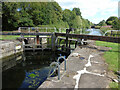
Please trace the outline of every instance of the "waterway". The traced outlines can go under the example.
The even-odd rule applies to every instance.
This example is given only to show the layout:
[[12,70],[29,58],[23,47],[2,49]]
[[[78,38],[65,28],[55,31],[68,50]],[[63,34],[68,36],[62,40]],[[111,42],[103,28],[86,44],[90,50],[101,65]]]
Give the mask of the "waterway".
[[102,36],[103,34],[103,33],[100,29],[96,29],[92,28],[93,29],[89,29],[85,30],[85,33],[88,35],[93,35]]
[[18,59],[18,56],[17,57],[6,59],[8,60],[1,60],[3,61],[3,65],[2,70],[3,68],[2,77],[2,86],[3,90],[5,88],[18,88],[16,89],[25,88],[32,88],[36,89],[37,88],[47,79],[50,68],[50,66],[49,66],[52,62],[57,61],[57,58],[62,55],[63,56],[65,56],[67,58],[68,55],[65,53],[63,53],[59,51],[54,52],[50,51],[40,51],[34,52],[30,51],[32,52],[24,52],[23,54],[19,55],[19,57],[22,57]]
[[[1,61],[3,61],[3,65],[2,70],[3,68],[2,77],[2,86],[3,90],[5,88],[18,88],[16,89],[23,88],[32,88],[36,89],[37,88],[47,79],[49,71],[50,71],[50,67],[49,65],[53,62],[58,60],[56,59],[60,56],[65,56],[67,59],[68,54],[60,52],[60,51],[53,52],[51,51],[40,51],[34,52],[30,51],[32,52],[25,52],[18,56],[12,57],[14,58],[10,58],[3,60]],[[86,34],[91,35],[96,35],[101,36],[104,34],[98,29],[87,29],[86,32]]]

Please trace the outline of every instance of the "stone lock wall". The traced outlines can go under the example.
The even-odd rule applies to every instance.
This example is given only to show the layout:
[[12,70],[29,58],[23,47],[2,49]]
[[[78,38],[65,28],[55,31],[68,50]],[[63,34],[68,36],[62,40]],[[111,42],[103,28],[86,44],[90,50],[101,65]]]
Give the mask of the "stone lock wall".
[[0,59],[5,57],[9,57],[8,56],[16,54],[23,51],[22,44],[21,42],[17,41],[0,41]]

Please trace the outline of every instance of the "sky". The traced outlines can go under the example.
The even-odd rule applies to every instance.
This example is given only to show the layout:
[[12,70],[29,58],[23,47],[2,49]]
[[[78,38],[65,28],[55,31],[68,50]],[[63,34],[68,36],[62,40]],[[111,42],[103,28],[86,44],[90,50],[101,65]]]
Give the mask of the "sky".
[[82,17],[89,20],[94,23],[96,24],[103,20],[107,20],[110,16],[117,16],[118,18],[118,3],[120,0],[54,0],[59,3],[59,4],[62,8],[64,11],[64,9],[68,9],[72,10],[74,7],[79,8],[80,8],[81,14],[82,12]]

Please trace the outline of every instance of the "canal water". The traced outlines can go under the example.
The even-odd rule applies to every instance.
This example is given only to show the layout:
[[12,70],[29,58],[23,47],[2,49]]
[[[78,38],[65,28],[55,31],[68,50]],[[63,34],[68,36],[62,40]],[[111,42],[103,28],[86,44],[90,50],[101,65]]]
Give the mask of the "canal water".
[[93,35],[102,36],[103,34],[103,33],[100,29],[96,29],[92,28],[93,29],[88,29],[85,31],[87,35]]
[[23,88],[33,88],[35,89],[39,87],[47,78],[50,68],[49,65],[53,62],[58,60],[56,59],[60,56],[65,56],[67,58],[68,55],[65,53],[63,53],[59,51],[54,52],[50,51],[40,51],[34,52],[30,51],[32,52],[25,52],[22,54],[13,58],[10,58],[6,60],[3,60],[3,66],[2,70],[3,68],[2,77],[2,86],[3,90],[5,88],[18,88],[16,89]]
[[[8,59],[2,60],[3,65],[2,70],[3,70],[2,75],[2,86],[3,90],[5,88],[18,88],[16,89],[25,88],[32,88],[36,89],[47,79],[49,71],[50,71],[50,64],[55,61],[57,61],[57,58],[60,56],[65,56],[67,59],[68,54],[64,53],[60,51],[53,52],[51,51],[39,51],[35,52],[29,51],[30,52],[25,52],[17,56],[13,57],[9,57]],[[96,35],[101,36],[103,35],[101,31],[98,29],[87,29],[86,32],[86,34],[91,35]]]

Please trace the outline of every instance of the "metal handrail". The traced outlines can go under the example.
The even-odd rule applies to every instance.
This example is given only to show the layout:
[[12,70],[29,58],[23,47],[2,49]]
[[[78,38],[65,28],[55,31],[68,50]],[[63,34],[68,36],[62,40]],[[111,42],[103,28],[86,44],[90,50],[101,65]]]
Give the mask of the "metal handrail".
[[49,71],[49,76],[52,76],[54,72],[55,72],[57,67],[58,67],[58,80],[60,80],[60,66],[58,62],[52,62],[50,65],[51,68],[53,65],[57,65],[56,66],[54,70],[50,75],[50,73],[52,69]]
[[61,59],[64,59],[64,69],[66,72],[66,60],[64,56],[60,56],[57,61],[59,63],[60,58]]
[[64,69],[66,72],[66,60],[64,56],[60,56],[59,58],[58,56],[57,62],[52,62],[50,65],[51,68],[54,64],[55,66],[53,72],[51,74],[52,68],[50,70],[48,75],[49,77],[53,75],[57,68],[58,66],[58,80],[60,80],[60,64],[59,60],[62,59],[64,59]]

